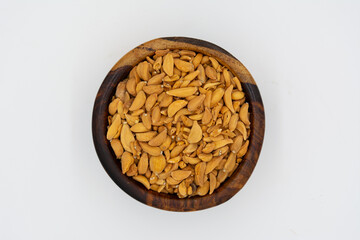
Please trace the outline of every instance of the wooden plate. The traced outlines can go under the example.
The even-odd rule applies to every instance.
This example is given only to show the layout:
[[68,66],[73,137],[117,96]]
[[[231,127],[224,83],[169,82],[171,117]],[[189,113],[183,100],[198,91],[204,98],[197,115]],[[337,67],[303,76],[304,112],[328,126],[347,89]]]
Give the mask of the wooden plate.
[[[247,69],[233,56],[223,49],[209,42],[192,38],[180,37],[166,37],[152,40],[141,45],[132,50],[120,59],[111,70],[103,81],[97,94],[93,110],[92,123],[92,127],[93,139],[97,154],[104,168],[108,174],[117,185],[128,194],[137,200],[147,205],[166,210],[173,211],[194,211],[209,208],[224,203],[237,193],[245,184],[253,171],[258,159],[261,149],[264,136],[265,122],[264,109],[260,93],[253,78]],[[215,58],[222,64],[230,69],[240,80],[248,102],[250,106],[251,133],[249,137],[249,148],[241,163],[234,173],[211,195],[207,195],[202,197],[198,196],[188,198],[180,199],[175,195],[160,193],[151,190],[147,190],[144,186],[123,174],[122,175],[120,162],[116,158],[106,137],[107,126],[108,106],[119,82],[126,78],[132,68],[147,57],[153,55],[157,49],[184,49],[199,52]]]

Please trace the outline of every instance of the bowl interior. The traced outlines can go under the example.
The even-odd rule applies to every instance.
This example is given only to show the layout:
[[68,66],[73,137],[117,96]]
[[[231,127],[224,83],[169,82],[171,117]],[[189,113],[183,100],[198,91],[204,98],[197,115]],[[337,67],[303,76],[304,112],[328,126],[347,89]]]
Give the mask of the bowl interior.
[[[93,138],[95,147],[99,158],[103,166],[108,174],[118,186],[131,196],[144,204],[166,210],[175,211],[192,211],[204,209],[218,205],[228,200],[241,189],[249,178],[257,162],[260,153],[264,135],[265,119],[263,106],[260,94],[255,82],[249,72],[241,63],[225,50],[211,43],[197,39],[178,37],[171,37],[152,40],[137,47],[128,53],[116,63],[104,80],[97,94],[94,106],[92,124]],[[147,56],[151,56],[159,49],[184,49],[202,53],[215,58],[222,64],[229,68],[240,80],[248,102],[251,122],[251,132],[249,138],[249,146],[248,151],[240,164],[233,174],[228,178],[210,195],[179,199],[176,195],[160,193],[144,188],[141,184],[121,173],[121,163],[116,158],[106,137],[108,106],[115,91],[117,84],[125,79],[128,75],[133,66],[144,60]]]

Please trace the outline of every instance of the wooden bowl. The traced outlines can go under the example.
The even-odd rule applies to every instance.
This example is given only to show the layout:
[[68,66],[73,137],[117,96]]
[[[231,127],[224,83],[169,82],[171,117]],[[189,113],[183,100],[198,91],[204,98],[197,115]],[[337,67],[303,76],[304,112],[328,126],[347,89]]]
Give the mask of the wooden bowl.
[[[224,203],[237,193],[245,184],[253,171],[258,159],[261,149],[263,141],[265,125],[264,109],[260,93],[253,78],[247,69],[233,56],[223,49],[209,42],[192,38],[180,37],[166,37],[164,38],[154,39],[139,46],[129,52],[118,61],[108,74],[103,82],[97,94],[93,110],[92,125],[93,140],[99,158],[103,166],[108,174],[117,185],[128,194],[137,200],[147,205],[166,210],[173,211],[194,211],[209,208]],[[202,53],[215,58],[222,64],[230,69],[240,80],[248,102],[250,106],[249,110],[250,114],[251,127],[251,131],[248,150],[241,163],[232,175],[214,191],[212,195],[198,196],[180,199],[175,195],[160,193],[147,189],[142,185],[126,175],[122,174],[120,162],[116,158],[106,137],[107,126],[108,106],[119,82],[126,78],[132,68],[147,57],[153,55],[157,49],[184,49]]]

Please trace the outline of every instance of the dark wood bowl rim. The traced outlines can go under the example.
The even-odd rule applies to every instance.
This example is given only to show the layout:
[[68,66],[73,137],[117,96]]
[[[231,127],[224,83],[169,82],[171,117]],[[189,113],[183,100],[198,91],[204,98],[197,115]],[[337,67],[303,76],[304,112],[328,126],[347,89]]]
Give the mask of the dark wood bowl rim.
[[[204,209],[219,205],[225,202],[235,195],[245,184],[249,178],[255,167],[261,150],[264,136],[265,122],[264,109],[260,93],[253,78],[247,69],[236,58],[226,51],[213,43],[197,39],[184,37],[166,37],[152,40],[141,45],[132,50],[118,61],[108,74],[102,83],[96,97],[93,110],[92,123],[92,131],[95,148],[100,161],[107,173],[118,186],[133,198],[143,203],[160,209],[172,211],[192,211]],[[146,56],[152,56],[157,49],[171,49],[185,49],[203,53],[214,57],[222,64],[226,66],[239,78],[242,83],[243,89],[250,106],[251,133],[249,139],[249,146],[247,154],[243,158],[243,160],[231,177],[226,180],[212,195],[207,195],[202,197],[198,196],[189,198],[181,199],[174,195],[159,193],[145,189],[141,184],[130,178],[122,174],[119,160],[117,160],[106,137],[108,106],[115,91],[117,84],[125,78],[133,66],[144,60]]]

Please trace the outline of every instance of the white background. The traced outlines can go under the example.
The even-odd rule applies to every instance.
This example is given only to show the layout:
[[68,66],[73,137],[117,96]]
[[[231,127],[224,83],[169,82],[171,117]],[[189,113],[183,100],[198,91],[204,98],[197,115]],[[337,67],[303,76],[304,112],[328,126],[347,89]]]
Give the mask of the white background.
[[[360,127],[360,1],[354,1],[155,1],[129,1],[122,1],[15,1],[0,1],[0,160],[0,239],[225,239],[360,239]],[[266,112],[266,135],[261,156],[253,174],[245,187],[228,202],[212,209],[189,213],[178,213],[163,211],[143,205],[127,195],[112,182],[99,162],[92,143],[91,122],[93,103],[99,86],[110,69],[120,57],[140,43],[162,36],[188,36],[210,41],[226,49],[239,59],[251,72],[261,90]]]

